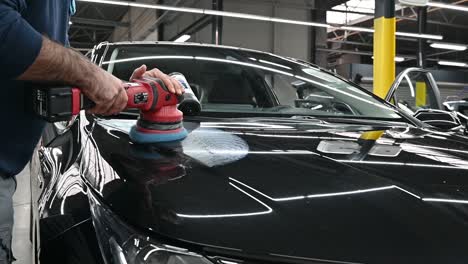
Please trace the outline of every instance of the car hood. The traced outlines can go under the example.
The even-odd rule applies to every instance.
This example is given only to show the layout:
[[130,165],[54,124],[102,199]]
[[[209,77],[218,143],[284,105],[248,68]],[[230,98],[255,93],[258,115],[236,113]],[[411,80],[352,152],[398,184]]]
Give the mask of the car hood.
[[227,254],[297,262],[315,260],[366,263],[465,263],[468,259],[468,142],[465,136],[421,129],[399,123],[383,123],[356,121],[350,123],[301,119],[199,119],[184,122],[190,136],[178,143],[145,145],[132,144],[127,133],[134,120],[97,120],[83,155],[83,176],[115,212],[131,224],[161,235],[223,251]]

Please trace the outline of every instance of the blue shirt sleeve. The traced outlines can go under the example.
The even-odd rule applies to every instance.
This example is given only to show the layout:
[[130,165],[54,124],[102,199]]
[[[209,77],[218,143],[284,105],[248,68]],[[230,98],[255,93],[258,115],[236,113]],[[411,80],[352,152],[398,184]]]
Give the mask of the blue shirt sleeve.
[[26,71],[29,66],[34,63],[35,60],[39,53],[42,46],[42,35],[35,30],[20,14],[22,8],[25,8],[24,0],[0,0],[0,80],[7,80],[16,78]]

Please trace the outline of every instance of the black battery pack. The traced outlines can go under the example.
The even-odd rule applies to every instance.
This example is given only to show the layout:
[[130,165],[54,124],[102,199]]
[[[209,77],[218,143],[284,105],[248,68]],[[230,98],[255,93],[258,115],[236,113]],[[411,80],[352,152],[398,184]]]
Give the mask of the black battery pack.
[[73,106],[73,99],[72,88],[64,86],[65,87],[41,88],[32,88],[32,104],[34,113],[43,119],[49,122],[55,122],[66,121],[70,120],[72,116]]

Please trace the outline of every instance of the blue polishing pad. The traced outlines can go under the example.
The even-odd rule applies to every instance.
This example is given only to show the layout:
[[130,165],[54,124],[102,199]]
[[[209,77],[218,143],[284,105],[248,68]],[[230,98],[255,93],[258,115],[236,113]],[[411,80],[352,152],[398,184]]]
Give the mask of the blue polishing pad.
[[150,143],[165,142],[178,141],[183,139],[187,137],[188,133],[184,127],[181,131],[180,131],[176,133],[160,134],[142,133],[136,129],[136,126],[132,126],[132,127],[129,134],[131,140],[136,143]]

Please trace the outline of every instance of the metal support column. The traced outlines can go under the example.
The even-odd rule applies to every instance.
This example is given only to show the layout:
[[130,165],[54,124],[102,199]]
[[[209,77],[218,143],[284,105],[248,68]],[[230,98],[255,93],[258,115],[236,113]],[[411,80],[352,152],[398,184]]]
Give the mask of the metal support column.
[[[164,31],[165,27],[164,23],[160,23],[157,28],[158,32],[158,41],[163,41],[164,39]],[[156,14],[158,21],[164,14],[168,14],[162,10],[158,10],[160,9],[156,10]],[[158,3],[158,4],[163,5],[165,4],[165,0],[159,0]]]
[[[326,68],[328,65],[328,53],[322,50],[328,48],[327,41],[327,28],[311,27],[310,32],[310,61],[322,67]],[[314,9],[311,10],[311,21],[326,23],[326,15],[327,1],[316,0],[314,3]]]
[[[421,107],[426,106],[427,98],[427,85],[425,79],[421,79],[416,81],[416,106]],[[423,39],[418,39],[418,52],[417,57],[418,67],[422,68],[426,68],[426,41]],[[426,33],[427,19],[427,7],[418,7],[418,33],[422,34]]]
[[129,41],[132,41],[133,40],[132,27],[133,22],[132,19],[133,19],[132,16],[132,7],[129,7],[128,11],[128,15],[129,25],[127,35],[129,36],[127,36]]
[[[418,52],[417,56],[418,60],[418,67],[423,68],[427,67],[426,66],[426,40],[419,38],[418,41]],[[422,34],[426,34],[427,18],[427,7],[419,7],[418,10],[418,33]]]
[[[213,16],[212,19],[212,43],[218,45],[222,45],[223,25],[223,17],[221,16]],[[222,11],[223,9],[223,0],[213,0],[212,5],[212,9],[215,10]]]
[[373,90],[375,94],[382,98],[385,97],[395,78],[395,62],[394,60],[396,52],[396,40],[395,33],[396,29],[395,8],[395,0],[375,0],[375,12],[374,27],[375,31],[374,36],[374,64],[373,68],[374,76],[374,86]]

